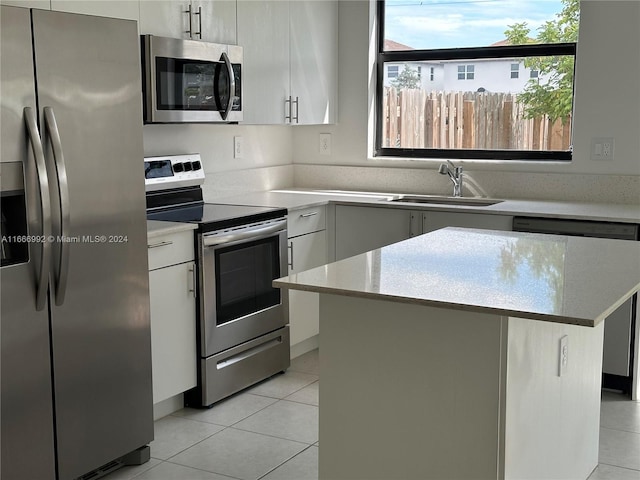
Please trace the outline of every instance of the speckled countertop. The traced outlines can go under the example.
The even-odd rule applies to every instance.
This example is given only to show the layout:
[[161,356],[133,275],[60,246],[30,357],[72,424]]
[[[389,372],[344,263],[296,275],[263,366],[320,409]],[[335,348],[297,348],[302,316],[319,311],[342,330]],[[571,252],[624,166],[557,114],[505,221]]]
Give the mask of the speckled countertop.
[[160,236],[167,234],[174,233],[196,229],[198,225],[178,222],[172,222],[153,220],[147,220],[147,229],[148,239],[154,238]]
[[276,280],[274,286],[293,289],[426,305],[594,327],[640,288],[640,243],[617,240],[455,228],[449,227],[330,264]]
[[341,204],[349,204],[377,206],[384,206],[390,208],[415,209],[441,211],[473,212],[489,214],[515,215],[538,217],[576,219],[599,221],[634,223],[640,223],[640,205],[626,204],[608,204],[530,200],[505,200],[494,205],[484,207],[453,205],[431,205],[387,201],[399,194],[378,192],[354,192],[330,190],[290,189],[248,193],[215,199],[214,203],[278,207],[292,210],[334,202]]

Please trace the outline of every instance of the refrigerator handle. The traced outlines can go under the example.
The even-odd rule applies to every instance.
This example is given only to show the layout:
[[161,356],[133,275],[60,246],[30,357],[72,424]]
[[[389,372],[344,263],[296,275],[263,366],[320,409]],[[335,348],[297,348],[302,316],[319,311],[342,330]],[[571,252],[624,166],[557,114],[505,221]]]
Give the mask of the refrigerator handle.
[[[47,294],[49,270],[51,259],[51,238],[52,233],[51,220],[51,209],[49,187],[43,149],[38,129],[35,113],[31,107],[25,107],[23,112],[29,141],[33,154],[35,169],[35,175],[37,179],[39,199],[41,211],[42,230],[40,232],[42,241],[38,242],[41,247],[40,256],[40,262],[36,270],[36,310],[40,311],[45,308],[47,299]],[[28,164],[24,168],[28,171],[30,168]],[[25,181],[25,186],[29,185],[30,181]],[[26,191],[27,195],[31,193]]]
[[57,191],[59,196],[60,212],[60,241],[59,256],[55,273],[55,304],[59,306],[63,304],[65,298],[67,285],[69,266],[69,244],[70,224],[69,191],[66,167],[60,136],[54,112],[52,107],[44,107],[45,127],[52,147],[55,169],[51,169],[56,172],[58,185]]

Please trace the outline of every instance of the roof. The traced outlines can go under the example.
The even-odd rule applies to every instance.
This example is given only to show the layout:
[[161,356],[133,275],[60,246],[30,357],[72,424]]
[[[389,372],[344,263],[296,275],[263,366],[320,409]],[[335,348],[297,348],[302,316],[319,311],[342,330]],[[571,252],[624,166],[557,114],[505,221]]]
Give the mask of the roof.
[[[512,45],[512,44],[509,39],[504,39],[489,45],[492,46],[505,46]],[[527,40],[530,42],[535,42],[535,39],[528,37],[527,36]]]
[[387,51],[413,50],[413,47],[408,46],[392,40],[386,39],[384,41],[384,50]]

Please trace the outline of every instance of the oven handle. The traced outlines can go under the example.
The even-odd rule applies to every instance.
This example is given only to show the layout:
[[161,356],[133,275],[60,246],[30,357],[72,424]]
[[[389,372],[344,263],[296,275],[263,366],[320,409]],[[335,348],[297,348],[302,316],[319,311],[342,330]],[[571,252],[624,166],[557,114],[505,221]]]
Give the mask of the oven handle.
[[216,236],[218,235],[203,235],[203,247],[209,247],[244,240],[260,237],[278,232],[285,231],[287,222],[286,219],[272,223],[267,226],[260,226],[244,229],[240,231],[234,232],[224,235]]

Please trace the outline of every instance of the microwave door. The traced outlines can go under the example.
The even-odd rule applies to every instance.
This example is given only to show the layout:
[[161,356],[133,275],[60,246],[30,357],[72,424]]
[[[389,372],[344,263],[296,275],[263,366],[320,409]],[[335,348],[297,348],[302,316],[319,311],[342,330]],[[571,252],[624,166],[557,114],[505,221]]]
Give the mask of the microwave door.
[[215,81],[215,93],[216,103],[222,119],[227,120],[228,116],[232,109],[235,100],[236,84],[235,76],[233,66],[227,54],[223,52],[216,68]]

